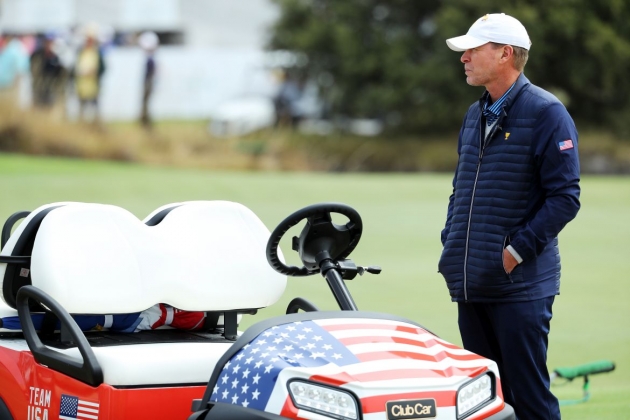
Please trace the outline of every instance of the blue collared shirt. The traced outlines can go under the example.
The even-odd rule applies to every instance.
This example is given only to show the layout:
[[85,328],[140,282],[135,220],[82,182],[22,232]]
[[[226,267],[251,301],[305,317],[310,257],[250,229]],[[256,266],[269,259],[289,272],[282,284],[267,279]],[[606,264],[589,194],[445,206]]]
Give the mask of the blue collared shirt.
[[486,120],[488,126],[492,125],[498,118],[502,106],[511,90],[512,90],[515,84],[515,82],[498,100],[491,104],[490,105],[491,98],[489,94],[486,102],[483,107],[483,115],[485,116]]

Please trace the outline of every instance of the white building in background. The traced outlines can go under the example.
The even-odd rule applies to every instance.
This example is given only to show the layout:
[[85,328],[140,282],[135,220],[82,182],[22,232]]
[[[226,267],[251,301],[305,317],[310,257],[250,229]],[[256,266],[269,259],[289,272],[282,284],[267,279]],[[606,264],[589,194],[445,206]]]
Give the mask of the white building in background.
[[[268,39],[268,30],[280,14],[272,0],[0,0],[0,31],[17,34],[63,33],[88,24],[97,24],[104,38],[126,33],[136,34],[146,30],[156,31],[165,42],[157,51],[157,84],[151,102],[151,110],[155,119],[210,119],[215,114],[220,113],[225,104],[251,100],[259,102],[261,98],[269,98],[275,94],[278,82],[273,72],[275,65],[272,55],[265,53],[264,46]],[[102,118],[106,120],[135,120],[140,115],[144,54],[136,45],[107,47],[105,56],[106,70],[103,78],[100,105]]]

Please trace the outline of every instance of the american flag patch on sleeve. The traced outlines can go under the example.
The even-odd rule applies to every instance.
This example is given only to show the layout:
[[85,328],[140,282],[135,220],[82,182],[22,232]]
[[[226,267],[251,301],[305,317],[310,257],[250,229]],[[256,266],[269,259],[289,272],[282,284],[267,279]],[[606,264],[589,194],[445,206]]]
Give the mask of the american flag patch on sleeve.
[[574,147],[573,142],[571,139],[567,139],[569,140],[565,140],[558,143],[559,149],[561,151],[572,149]]

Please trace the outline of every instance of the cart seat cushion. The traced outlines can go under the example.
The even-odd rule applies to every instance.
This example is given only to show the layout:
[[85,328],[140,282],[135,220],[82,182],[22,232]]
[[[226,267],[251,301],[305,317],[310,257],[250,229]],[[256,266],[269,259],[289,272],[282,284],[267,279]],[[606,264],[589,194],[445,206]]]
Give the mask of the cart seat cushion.
[[[104,377],[104,383],[114,386],[129,386],[199,384],[206,384],[210,377],[215,366],[222,355],[231,347],[232,343],[200,342],[198,343],[158,343],[103,347],[93,347],[95,355],[103,371]],[[77,348],[71,348],[61,352],[80,360],[80,354]]]
[[49,212],[39,226],[33,247],[31,259],[31,283],[51,295],[70,313],[128,313],[141,311],[157,303],[166,303],[178,308],[191,311],[216,311],[261,308],[275,303],[284,291],[287,278],[275,272],[267,263],[265,252],[269,231],[253,212],[241,204],[224,201],[181,202],[169,211],[156,226],[148,226],[128,211],[116,206],[86,203],[77,203],[56,208]]

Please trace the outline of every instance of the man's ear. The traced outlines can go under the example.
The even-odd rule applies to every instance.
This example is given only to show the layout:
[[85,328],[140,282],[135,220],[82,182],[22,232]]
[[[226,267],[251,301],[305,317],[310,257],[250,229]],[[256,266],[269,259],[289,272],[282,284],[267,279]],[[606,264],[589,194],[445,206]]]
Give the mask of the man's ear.
[[502,49],[502,52],[501,61],[504,62],[510,59],[510,57],[512,57],[514,53],[514,48],[510,45],[504,45]]

